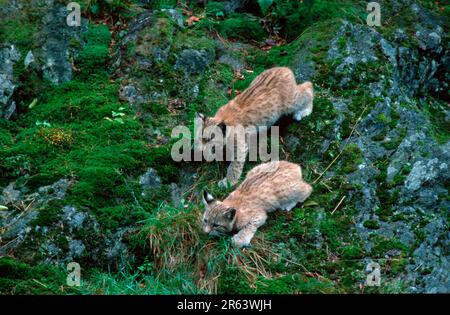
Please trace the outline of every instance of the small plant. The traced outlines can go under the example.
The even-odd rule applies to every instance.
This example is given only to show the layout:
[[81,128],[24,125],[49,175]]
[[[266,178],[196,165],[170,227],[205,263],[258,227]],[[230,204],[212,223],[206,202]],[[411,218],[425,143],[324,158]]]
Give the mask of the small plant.
[[379,223],[377,221],[373,220],[368,220],[363,223],[363,226],[369,229],[379,229],[380,227]]
[[37,134],[40,138],[44,139],[46,143],[56,147],[65,148],[70,147],[73,142],[73,135],[71,131],[70,130],[66,130],[62,128],[40,128]]
[[35,124],[37,126],[42,126],[50,128],[51,126],[51,124],[46,121],[47,120],[40,122],[42,121],[37,120]]
[[117,122],[121,124],[124,124],[122,117],[126,115],[126,114],[122,111],[126,109],[124,107],[120,107],[118,112],[112,111],[112,118],[108,117],[105,117],[106,120],[111,121]]

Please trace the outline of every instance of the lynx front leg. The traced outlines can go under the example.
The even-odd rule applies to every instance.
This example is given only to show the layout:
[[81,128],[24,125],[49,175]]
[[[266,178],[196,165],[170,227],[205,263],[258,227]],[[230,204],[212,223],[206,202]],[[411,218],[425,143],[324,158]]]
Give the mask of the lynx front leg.
[[243,171],[248,152],[248,146],[246,142],[241,142],[235,147],[234,152],[236,153],[233,162],[232,160],[229,166],[228,166],[226,178],[225,178],[219,182],[219,187],[229,187],[233,186],[238,183]]
[[240,248],[245,247],[250,245],[250,242],[257,230],[257,227],[253,225],[249,225],[241,230],[236,234],[232,237],[232,244],[237,247]]
[[242,174],[245,163],[245,162],[244,162],[235,161],[231,162],[227,170],[227,174],[225,178],[219,182],[219,186],[224,187],[230,187],[236,185],[239,180]]
[[313,109],[313,97],[314,99],[312,83],[310,82],[306,82],[297,86],[296,101],[295,100],[296,106],[296,110],[294,113],[293,117],[296,121],[300,121],[302,118],[307,116],[311,114]]
[[300,121],[302,118],[307,116],[311,114],[312,112],[312,103],[310,103],[310,104],[307,108],[300,110],[296,112],[295,112],[293,117],[295,121]]

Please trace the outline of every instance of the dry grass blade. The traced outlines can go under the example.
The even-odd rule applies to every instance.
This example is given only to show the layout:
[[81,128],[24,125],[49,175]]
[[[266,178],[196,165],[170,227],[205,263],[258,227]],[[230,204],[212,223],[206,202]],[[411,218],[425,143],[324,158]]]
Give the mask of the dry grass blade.
[[336,206],[332,211],[331,214],[335,214],[334,213],[339,207],[342,203],[346,197],[345,195],[344,195]]

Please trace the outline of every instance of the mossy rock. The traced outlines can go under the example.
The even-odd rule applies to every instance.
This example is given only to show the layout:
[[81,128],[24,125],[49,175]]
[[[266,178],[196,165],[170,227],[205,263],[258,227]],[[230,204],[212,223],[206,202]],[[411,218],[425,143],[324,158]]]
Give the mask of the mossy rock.
[[30,266],[26,264],[9,257],[2,257],[0,260],[0,290],[1,294],[27,295],[54,294],[72,294],[77,292],[76,288],[69,287],[66,283],[66,279],[67,275],[58,267],[50,265],[44,265]]
[[225,20],[219,22],[217,27],[219,32],[221,36],[228,38],[245,39],[250,40],[262,41],[267,35],[257,18],[251,15],[245,14],[234,14]]
[[362,163],[362,152],[360,148],[355,144],[348,144],[344,149],[341,156],[341,167],[339,171],[344,174],[350,173],[356,171],[357,169],[357,165],[361,163]]

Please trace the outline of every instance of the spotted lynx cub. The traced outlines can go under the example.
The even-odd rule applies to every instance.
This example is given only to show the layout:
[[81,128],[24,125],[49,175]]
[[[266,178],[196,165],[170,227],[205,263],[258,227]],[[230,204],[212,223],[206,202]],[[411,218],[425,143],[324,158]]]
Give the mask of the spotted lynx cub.
[[[255,78],[249,87],[218,110],[214,117],[207,117],[198,113],[198,117],[203,120],[203,127],[219,126],[225,132],[226,126],[243,126],[244,128],[252,126],[259,127],[270,127],[283,115],[293,115],[293,118],[298,121],[304,117],[311,114],[313,107],[313,87],[311,82],[307,82],[297,85],[293,72],[288,68],[284,67],[276,67],[265,71]],[[235,158],[228,168],[226,178],[222,180],[219,184],[226,186],[236,184],[241,176],[248,150],[248,145],[246,139],[243,143],[237,143],[243,153],[243,158]]]
[[302,180],[302,173],[299,165],[284,161],[277,161],[258,165],[249,172],[245,179],[236,190],[231,193],[225,200],[219,201],[207,192],[203,192],[203,199],[206,209],[203,216],[203,231],[212,236],[233,235],[232,240],[233,244],[238,247],[248,246],[257,229],[265,223],[268,213],[279,209],[289,211],[298,203],[303,201],[309,197],[312,191],[312,187]]

